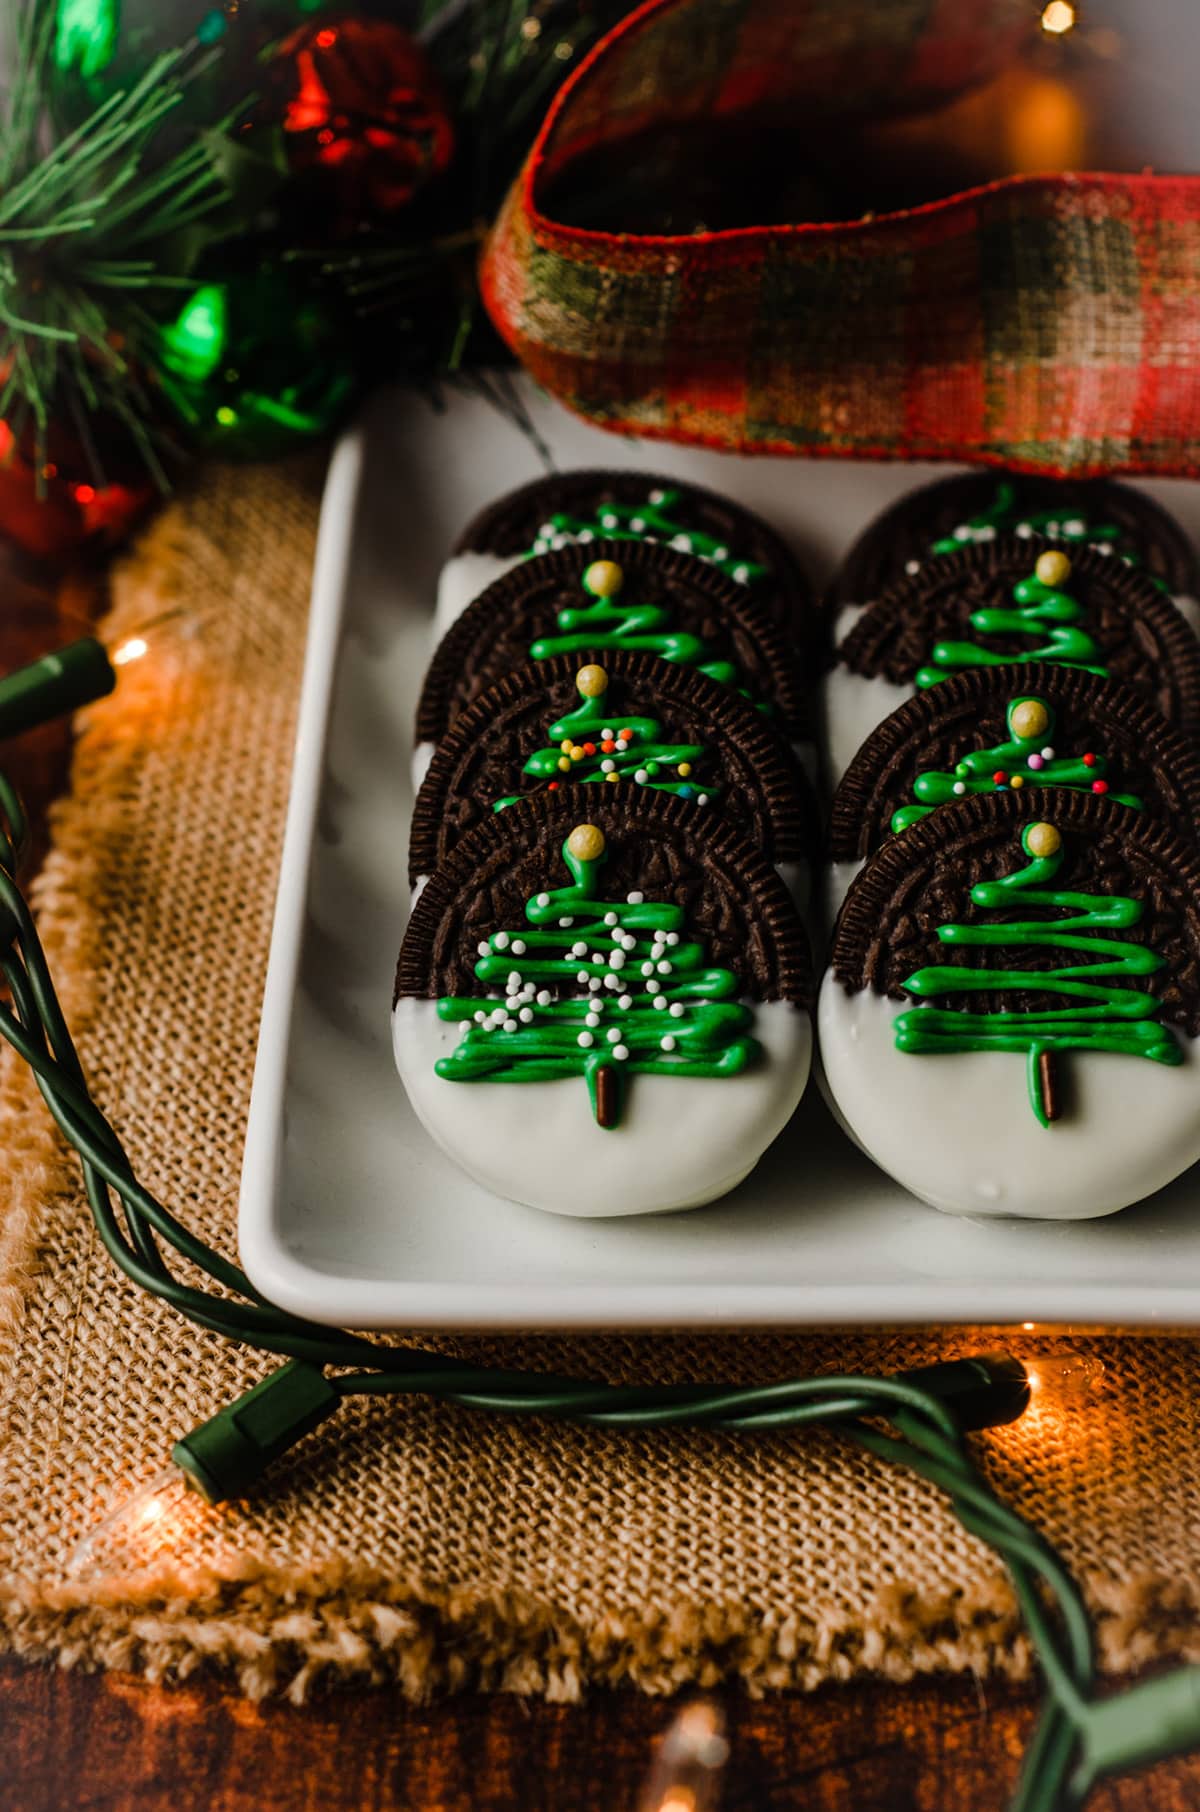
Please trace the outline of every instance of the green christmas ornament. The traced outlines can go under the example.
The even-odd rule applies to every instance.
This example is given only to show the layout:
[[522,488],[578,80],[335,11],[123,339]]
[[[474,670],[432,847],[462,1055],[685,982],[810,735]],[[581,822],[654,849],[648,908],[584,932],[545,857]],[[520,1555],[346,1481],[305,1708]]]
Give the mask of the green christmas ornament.
[[162,392],[192,443],[229,457],[265,458],[326,434],[334,425],[355,391],[354,373],[332,316],[315,297],[299,297],[278,276],[253,274],[202,285],[190,294],[174,320],[160,331],[156,373]]
[[[549,726],[550,746],[532,753],[522,770],[531,780],[546,782],[551,790],[563,782],[617,784],[626,781],[707,805],[720,786],[701,777],[707,750],[701,745],[664,741],[659,719],[616,709],[609,697],[609,680],[605,669],[595,664],[581,668],[576,677],[580,706]],[[517,795],[495,801],[494,809],[498,811],[513,803]]]
[[[937,939],[956,950],[990,947],[1021,952],[1051,948],[1087,958],[1050,968],[986,968],[962,962],[917,969],[901,985],[924,1002],[958,993],[1029,991],[1066,997],[1067,1005],[1047,1010],[976,1011],[923,1004],[896,1017],[895,1040],[899,1051],[920,1054],[1008,1051],[1026,1054],[1029,1103],[1043,1127],[1058,1117],[1054,1054],[1074,1050],[1126,1054],[1168,1065],[1183,1063],[1180,1047],[1158,1022],[1162,1004],[1153,994],[1123,984],[1162,970],[1166,960],[1147,946],[1104,934],[1137,926],[1143,918],[1142,902],[1131,897],[1066,891],[1053,885],[1063,862],[1062,835],[1053,824],[1038,822],[1025,827],[1021,843],[1029,863],[1011,874],[972,886],[970,900],[983,911],[1001,914],[997,922],[939,925]],[[1048,908],[1065,915],[1050,919],[1014,919],[1007,915],[1024,908]]]
[[561,848],[573,885],[538,893],[525,903],[526,929],[496,932],[480,943],[474,973],[492,991],[484,997],[444,997],[436,1004],[440,1019],[462,1024],[463,1038],[451,1055],[436,1062],[436,1074],[449,1081],[538,1082],[583,1077],[597,1123],[606,1129],[619,1125],[623,1095],[631,1076],[724,1077],[741,1073],[759,1057],[760,1047],[750,1035],[753,1014],[736,998],[740,985],[732,971],[707,964],[703,946],[688,934],[683,908],[632,892],[620,903],[599,898],[606,839],[597,825],[577,825]]

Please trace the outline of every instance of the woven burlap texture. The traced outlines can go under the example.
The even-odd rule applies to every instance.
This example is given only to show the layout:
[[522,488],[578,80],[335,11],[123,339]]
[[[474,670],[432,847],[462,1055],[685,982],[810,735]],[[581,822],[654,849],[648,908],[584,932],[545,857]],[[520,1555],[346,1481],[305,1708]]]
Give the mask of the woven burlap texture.
[[[169,1503],[162,1516],[119,1516],[89,1551],[78,1544],[161,1468],[170,1442],[270,1368],[264,1360],[190,1328],[121,1279],[100,1249],[70,1163],[27,1080],[8,1063],[0,1097],[5,1155],[0,1323],[0,1631],[12,1650],[175,1677],[219,1667],[251,1694],[304,1693],[320,1678],[397,1683],[414,1696],[472,1684],[571,1699],[591,1681],[665,1692],[685,1682],[737,1678],[753,1691],[875,1672],[895,1679],[938,1669],[1025,1671],[1030,1659],[997,1561],[959,1530],[934,1491],[827,1436],[744,1439],[703,1432],[630,1437],[483,1417],[421,1402],[359,1401],[281,1465],[254,1502],[217,1512]],[[159,518],[116,574],[110,637],[158,619],[149,654],[81,724],[70,794],[55,812],[53,850],[35,889],[36,911],[95,1093],[117,1123],[141,1177],[211,1242],[233,1249],[235,1201],[286,798],[317,507],[310,473],[213,470]],[[1108,1339],[1082,1342],[1106,1367],[1098,1394],[1074,1412],[1048,1407],[984,1441],[995,1483],[1067,1552],[1097,1613],[1105,1663],[1124,1668],[1167,1653],[1199,1660],[1200,1424],[1192,1344]],[[616,1377],[764,1377],[838,1367],[884,1370],[976,1344],[983,1335],[930,1334],[475,1340],[441,1343],[507,1362]]]

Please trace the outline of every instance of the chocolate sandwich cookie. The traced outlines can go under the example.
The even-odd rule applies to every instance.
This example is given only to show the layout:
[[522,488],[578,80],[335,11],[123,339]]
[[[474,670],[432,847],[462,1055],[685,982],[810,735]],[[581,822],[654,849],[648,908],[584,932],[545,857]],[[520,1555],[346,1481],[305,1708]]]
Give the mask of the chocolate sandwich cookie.
[[469,1175],[495,1194],[555,1212],[589,1216],[623,1215],[695,1206],[724,1194],[745,1176],[788,1121],[807,1083],[811,1052],[811,969],[804,933],[787,892],[765,857],[725,818],[702,815],[678,797],[572,785],[521,799],[467,833],[421,892],[400,951],[393,1008],[394,1055],[412,1107],[432,1137]]
[[892,835],[904,833],[935,810],[964,798],[1038,785],[1109,796],[1159,819],[1200,849],[1200,760],[1194,744],[1169,726],[1150,702],[1126,685],[1076,669],[1041,662],[970,670],[916,695],[888,717],[864,743],[837,788],[829,820],[826,916],[828,924],[863,863]]
[[971,1215],[1082,1219],[1114,1212],[1164,1186],[1200,1158],[1200,865],[1195,847],[1146,814],[1093,793],[1031,787],[961,799],[891,839],[871,858],[846,897],[820,993],[818,1019],[825,1078],[840,1115],[868,1154],[906,1188],[942,1210]]
[[898,578],[915,572],[927,559],[943,557],[965,546],[988,544],[1003,535],[1044,538],[1070,555],[1083,545],[1138,567],[1171,596],[1194,629],[1200,631],[1196,550],[1175,519],[1139,489],[1109,480],[1056,480],[1028,474],[982,472],[941,480],[906,495],[875,519],[849,550],[829,595],[835,608],[864,605],[874,600]]
[[780,536],[752,512],[705,488],[651,473],[588,469],[547,476],[508,493],[479,513],[462,533],[440,577],[435,633],[444,634],[463,609],[498,577],[523,560],[576,544],[590,546],[602,540],[656,543],[707,562],[732,581],[747,588],[791,644],[803,643],[813,632],[815,615],[811,590],[793,555]]
[[570,547],[526,561],[490,586],[455,622],[435,651],[417,710],[418,771],[464,709],[498,679],[529,664],[569,654],[586,666],[617,650],[649,653],[690,668],[753,699],[785,733],[803,735],[804,712],[794,660],[779,631],[746,588],[693,557],[656,544],[629,541]]
[[1067,554],[1040,541],[1007,536],[931,561],[897,582],[863,612],[835,651],[835,662],[823,686],[825,746],[830,778],[836,784],[873,728],[916,692],[928,690],[964,671],[1032,660],[1081,669],[1128,683],[1186,736],[1200,730],[1200,645],[1174,607],[1144,573],[1087,547]]
[[458,717],[438,746],[414,806],[409,854],[410,882],[415,888],[445,860],[467,832],[523,795],[574,783],[632,794],[670,794],[693,803],[696,810],[728,818],[766,855],[801,905],[807,901],[811,860],[818,844],[818,820],[811,788],[790,746],[758,709],[735,692],[690,668],[643,653],[615,650],[597,664],[582,665],[570,654],[532,663],[498,680]]

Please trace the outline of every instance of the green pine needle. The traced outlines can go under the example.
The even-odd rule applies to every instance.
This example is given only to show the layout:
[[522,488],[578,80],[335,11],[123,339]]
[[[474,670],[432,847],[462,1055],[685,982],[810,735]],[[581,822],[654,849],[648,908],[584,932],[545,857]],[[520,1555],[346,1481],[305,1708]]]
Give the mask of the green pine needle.
[[[211,56],[186,49],[157,56],[130,87],[112,95],[74,129],[61,134],[50,108],[54,12],[46,3],[31,7],[18,31],[12,85],[0,108],[0,413],[17,436],[31,430],[33,458],[39,473],[46,459],[51,420],[71,420],[86,449],[94,446],[88,416],[105,417],[121,423],[159,482],[165,483],[151,398],[131,376],[153,347],[156,328],[151,306],[156,295],[185,285],[204,235],[185,233],[232,199],[218,142],[229,121],[172,152],[160,153],[160,131],[182,101],[187,85],[210,64]],[[173,250],[177,263],[163,262]]]

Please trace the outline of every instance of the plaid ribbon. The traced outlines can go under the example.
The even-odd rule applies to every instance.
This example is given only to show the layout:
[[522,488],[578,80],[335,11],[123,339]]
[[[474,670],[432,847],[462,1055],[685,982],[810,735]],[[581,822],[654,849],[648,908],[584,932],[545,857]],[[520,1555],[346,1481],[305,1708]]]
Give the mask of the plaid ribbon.
[[633,139],[714,122],[771,127],[802,117],[809,126],[918,110],[944,100],[1002,66],[1037,19],[1022,0],[651,0],[607,35],[560,92],[486,245],[480,285],[494,324],[535,378],[574,411],[611,430],[750,453],[966,460],[1057,473],[1200,473],[1200,177],[1083,174],[1009,178],[920,207],[863,220],[733,229],[689,236],[617,234],[572,227],[543,209],[543,198],[568,194],[571,171]]

